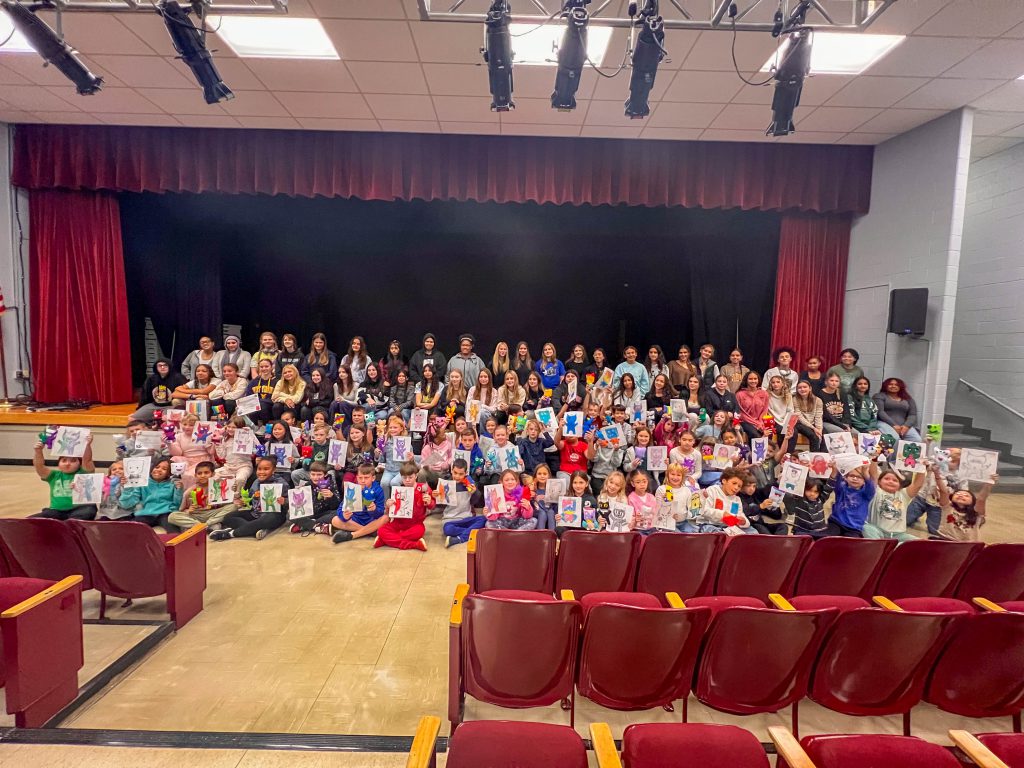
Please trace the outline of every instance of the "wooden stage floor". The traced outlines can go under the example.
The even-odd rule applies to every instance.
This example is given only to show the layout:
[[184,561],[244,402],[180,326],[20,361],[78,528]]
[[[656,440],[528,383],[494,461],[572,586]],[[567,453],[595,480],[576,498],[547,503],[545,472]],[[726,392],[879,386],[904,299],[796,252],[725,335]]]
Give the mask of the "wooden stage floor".
[[59,424],[68,426],[85,427],[124,428],[129,417],[138,408],[135,403],[95,406],[87,409],[65,410],[43,410],[31,412],[22,406],[15,406],[8,409],[0,409],[0,425],[40,425]]

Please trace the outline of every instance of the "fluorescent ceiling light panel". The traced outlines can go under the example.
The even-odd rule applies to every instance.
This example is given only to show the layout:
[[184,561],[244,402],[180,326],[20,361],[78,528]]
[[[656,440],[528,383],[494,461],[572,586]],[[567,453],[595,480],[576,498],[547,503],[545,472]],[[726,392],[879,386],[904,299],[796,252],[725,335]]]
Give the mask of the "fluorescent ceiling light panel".
[[[826,32],[814,31],[811,61],[811,74],[822,74],[856,75],[863,72],[902,42],[905,36],[895,35]],[[777,61],[774,53],[760,70],[767,73]],[[780,61],[787,48],[784,43],[778,54]]]
[[0,41],[7,41],[0,48],[0,53],[30,53],[35,51],[19,31],[15,31],[13,24],[9,15],[5,12],[0,12]]
[[[519,65],[538,65],[557,66],[557,50],[565,32],[565,25],[552,23],[541,26],[528,23],[513,23],[508,26],[512,35],[513,63]],[[587,52],[590,59],[597,66],[602,65],[612,34],[612,28],[590,25],[587,31]]]
[[340,59],[339,55],[319,20],[311,18],[293,18],[272,16],[209,16],[207,26],[229,45],[239,57],[314,59]]

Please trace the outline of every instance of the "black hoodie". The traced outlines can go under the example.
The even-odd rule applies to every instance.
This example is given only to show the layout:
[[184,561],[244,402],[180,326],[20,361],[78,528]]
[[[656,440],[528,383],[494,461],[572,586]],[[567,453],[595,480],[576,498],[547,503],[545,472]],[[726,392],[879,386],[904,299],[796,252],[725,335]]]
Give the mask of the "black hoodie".
[[[153,365],[152,374],[146,378],[141,388],[139,403],[139,407],[152,403],[161,406],[171,406],[171,394],[177,387],[187,383],[185,377],[171,366],[169,360],[165,358],[159,358]],[[157,366],[161,363],[167,364],[169,368],[168,376],[160,376],[157,372]]]
[[427,364],[432,364],[437,378],[443,381],[447,364],[447,358],[437,347],[436,338],[429,333],[424,336],[424,340],[429,337],[435,340],[435,345],[433,351],[429,353],[422,348],[413,354],[409,364],[410,382],[417,383],[422,380],[422,367]]

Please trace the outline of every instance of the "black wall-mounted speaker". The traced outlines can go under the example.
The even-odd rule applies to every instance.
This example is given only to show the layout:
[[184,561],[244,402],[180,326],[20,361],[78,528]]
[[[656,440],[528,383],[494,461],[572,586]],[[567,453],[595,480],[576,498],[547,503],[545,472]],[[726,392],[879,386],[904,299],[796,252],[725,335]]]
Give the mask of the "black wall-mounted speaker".
[[925,334],[926,326],[927,308],[929,292],[927,288],[914,288],[910,289],[895,289],[890,292],[888,332],[900,335],[912,335],[919,336]]

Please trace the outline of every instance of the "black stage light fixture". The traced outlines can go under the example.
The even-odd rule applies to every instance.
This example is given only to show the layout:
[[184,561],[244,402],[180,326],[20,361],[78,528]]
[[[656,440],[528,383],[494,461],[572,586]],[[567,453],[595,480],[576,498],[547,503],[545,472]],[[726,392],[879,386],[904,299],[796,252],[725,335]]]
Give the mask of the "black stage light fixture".
[[[157,10],[164,22],[175,49],[183,61],[188,65],[197,81],[202,86],[206,103],[213,104],[234,98],[233,92],[223,83],[205,43],[205,33],[201,33],[188,15],[188,10],[184,9],[176,0],[160,0]],[[202,7],[201,2],[193,2],[193,9]]]
[[789,33],[780,55],[781,61],[774,75],[775,81],[772,109],[772,121],[766,131],[766,135],[775,136],[783,136],[794,132],[793,115],[799,103],[804,79],[809,72],[813,39],[813,30],[807,26]]
[[9,15],[15,29],[22,34],[31,46],[47,64],[52,64],[66,77],[74,83],[79,94],[90,95],[100,90],[103,82],[102,78],[93,74],[89,70],[75,54],[72,48],[51,28],[34,13],[42,9],[55,9],[51,3],[43,2],[26,5],[10,0],[2,0],[2,6]]
[[635,23],[641,27],[632,56],[632,71],[630,81],[630,94],[625,103],[625,115],[634,119],[645,118],[650,112],[648,98],[655,81],[658,66],[665,56],[664,42],[665,36],[663,20],[659,13],[657,0],[648,0]]
[[485,25],[485,45],[480,49],[488,68],[490,92],[492,96],[491,110],[501,112],[508,111],[516,106],[512,100],[513,88],[513,55],[509,22],[511,11],[509,0],[494,0],[487,14]]
[[562,111],[574,110],[577,106],[575,97],[587,57],[587,28],[589,21],[589,14],[585,7],[592,0],[564,0],[562,14],[567,20],[566,26],[558,52],[558,64],[554,89],[551,98],[552,108]]

